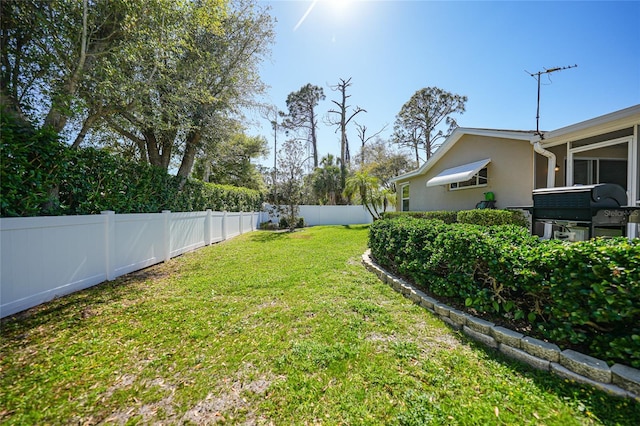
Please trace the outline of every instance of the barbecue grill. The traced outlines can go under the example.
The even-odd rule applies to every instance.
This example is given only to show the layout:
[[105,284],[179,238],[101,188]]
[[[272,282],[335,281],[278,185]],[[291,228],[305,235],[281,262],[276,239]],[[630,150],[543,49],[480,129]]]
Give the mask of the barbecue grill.
[[559,226],[563,230],[569,231],[569,234],[559,233],[560,237],[569,235],[574,238],[579,233],[586,233],[590,239],[596,235],[596,228],[603,235],[625,235],[627,222],[636,222],[640,212],[640,207],[627,206],[627,196],[624,188],[616,184],[603,183],[603,184],[548,188],[533,190],[533,207],[526,208],[531,214],[533,223],[539,222],[548,223]]

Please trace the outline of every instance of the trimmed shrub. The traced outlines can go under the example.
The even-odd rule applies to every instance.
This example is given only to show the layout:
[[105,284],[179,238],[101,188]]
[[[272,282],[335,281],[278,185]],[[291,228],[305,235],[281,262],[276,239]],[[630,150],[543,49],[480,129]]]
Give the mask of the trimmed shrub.
[[4,160],[0,164],[1,216],[75,215],[96,214],[105,210],[112,210],[118,213],[152,213],[164,210],[179,211],[200,211],[210,209],[220,211],[258,211],[262,208],[263,196],[259,191],[209,183],[169,175],[162,169],[145,164],[139,164],[94,148],[72,149],[60,142],[54,133],[34,130],[11,119],[8,114],[2,113],[0,146]]
[[[289,227],[289,222],[287,217],[281,216],[279,220],[279,228],[282,229],[288,229]],[[302,217],[298,217],[296,221],[295,228],[303,228],[305,225],[304,218]]]
[[556,246],[555,255],[552,259],[546,259],[545,269],[551,271],[547,285],[543,288],[544,306],[543,312],[548,324],[540,324],[539,329],[548,338],[588,346],[593,352],[606,359],[632,359],[632,366],[640,367],[640,239],[630,240],[620,237],[612,239],[599,239]]
[[386,212],[383,218],[388,219],[394,219],[402,217],[408,217],[431,220],[440,220],[447,224],[458,223],[463,223],[487,226],[502,225],[516,225],[529,228],[529,224],[522,211],[510,210],[482,209],[475,209],[456,212],[454,211],[431,211],[419,212],[415,211],[403,212]]
[[303,217],[299,217],[296,223],[296,228],[304,228],[305,226],[305,222]]
[[413,211],[407,211],[405,212],[388,212],[384,213],[383,218],[386,219],[393,219],[403,217],[407,217],[423,219],[434,220],[440,220],[446,223],[457,223],[457,212],[449,211],[427,211],[423,212]]
[[262,230],[275,230],[279,229],[277,224],[273,222],[269,221],[265,222],[263,222],[259,224],[259,229]]
[[406,277],[435,296],[445,297],[469,308],[507,321],[526,320],[532,324],[536,336],[552,340],[561,346],[580,347],[594,356],[610,361],[640,367],[640,238],[630,241],[625,238],[599,239],[576,243],[568,243],[555,240],[540,240],[523,227],[515,225],[484,226],[462,223],[454,224],[408,217],[375,221],[371,226],[369,244],[372,255],[378,263]]
[[457,222],[462,223],[481,225],[485,226],[506,225],[515,225],[529,228],[529,224],[522,211],[512,210],[480,209],[471,210],[461,211],[457,213]]
[[47,215],[56,210],[57,204],[56,196],[57,192],[56,186],[60,180],[61,170],[60,160],[65,161],[66,151],[63,145],[58,140],[57,134],[44,130],[37,131],[16,121],[6,111],[0,111],[0,154],[3,158],[0,162],[0,192],[2,196],[0,200],[1,216],[34,216],[40,214]]

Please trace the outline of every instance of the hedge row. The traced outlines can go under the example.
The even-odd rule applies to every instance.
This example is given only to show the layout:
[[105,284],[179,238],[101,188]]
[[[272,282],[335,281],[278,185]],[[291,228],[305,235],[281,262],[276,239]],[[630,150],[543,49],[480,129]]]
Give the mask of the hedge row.
[[457,223],[457,212],[451,211],[426,211],[422,212],[418,211],[406,211],[408,212],[400,211],[401,212],[395,211],[397,212],[385,212],[383,218],[386,219],[394,219],[408,217],[419,219],[423,219],[440,220],[446,223]]
[[527,229],[514,225],[488,227],[466,224],[446,224],[442,221],[405,217],[392,220],[379,220],[371,226],[369,245],[373,256],[378,263],[411,280],[435,296],[447,297],[474,310],[510,321],[516,320],[529,321],[534,335],[553,341],[562,347],[578,347],[596,357],[612,362],[618,362],[640,368],[640,239],[629,240],[624,238],[602,239],[573,243],[539,239],[530,235]]
[[391,219],[406,217],[425,219],[437,219],[449,224],[456,223],[463,223],[489,226],[494,225],[517,225],[525,227],[529,227],[529,223],[521,211],[511,210],[481,209],[473,209],[475,210],[455,211],[428,211],[420,212],[416,211],[404,212],[389,212],[385,213],[384,218]]
[[113,210],[119,213],[150,213],[164,210],[179,211],[201,211],[209,208],[219,211],[260,211],[264,197],[259,191],[212,184],[190,179],[186,181],[178,177],[169,175],[162,169],[145,164],[136,163],[94,148],[72,149],[59,141],[56,134],[45,130],[36,131],[10,120],[6,114],[2,114],[0,146],[3,159],[0,165],[1,216],[26,216],[96,214],[104,210]]

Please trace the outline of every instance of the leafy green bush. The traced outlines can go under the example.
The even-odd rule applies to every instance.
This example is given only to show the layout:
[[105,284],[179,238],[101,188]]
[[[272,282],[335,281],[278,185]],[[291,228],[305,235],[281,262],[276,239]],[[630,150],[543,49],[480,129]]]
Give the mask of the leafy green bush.
[[2,216],[31,216],[41,214],[51,214],[50,210],[55,210],[56,186],[60,179],[61,170],[60,159],[64,159],[66,152],[63,145],[59,141],[56,133],[48,131],[37,131],[16,121],[3,110],[0,115],[0,154],[3,158],[0,162],[0,192],[2,196],[0,202]]
[[543,312],[549,322],[539,329],[547,338],[585,345],[607,359],[632,359],[636,367],[640,366],[640,239],[629,240],[621,237],[612,239],[599,239],[556,246],[553,260],[547,261],[546,270],[553,269],[543,295],[549,303],[545,303]]
[[472,309],[508,320],[527,320],[532,324],[537,336],[553,340],[560,345],[587,348],[591,355],[611,361],[620,362],[640,368],[640,239],[600,239],[572,244],[553,240],[540,240],[523,227],[515,225],[483,226],[463,223],[447,224],[441,221],[405,217],[376,221],[371,227],[369,243],[372,255],[380,264],[408,278],[435,296],[446,297]]
[[432,220],[440,220],[446,223],[457,223],[457,212],[451,211],[426,211],[422,212],[414,211],[404,211],[402,212],[388,212],[384,213],[383,218],[386,219],[391,219],[404,217],[408,217]]
[[457,222],[462,223],[481,225],[485,226],[504,225],[516,225],[529,228],[529,224],[522,211],[512,210],[480,209],[476,209],[472,210],[468,210],[457,212]]
[[218,185],[190,179],[184,181],[179,177],[169,175],[162,169],[145,164],[135,163],[94,148],[72,149],[60,142],[54,133],[34,130],[3,113],[0,143],[3,159],[0,165],[1,216],[73,215],[80,214],[95,214],[105,210],[112,210],[118,213],[150,213],[164,210],[179,211],[201,211],[209,208],[219,211],[258,211],[262,208],[263,196],[259,191],[222,185]]
[[276,223],[269,221],[265,221],[267,222],[261,222],[259,225],[259,229],[262,230],[276,230],[278,229],[278,225]]
[[[279,228],[282,229],[288,229],[289,227],[289,222],[287,217],[283,216],[281,216],[279,220]],[[305,224],[304,219],[303,217],[298,217],[296,221],[295,228],[304,228]]]
[[394,219],[404,217],[408,217],[431,220],[440,220],[447,224],[458,223],[463,223],[487,226],[500,225],[516,225],[524,227],[529,227],[529,223],[521,211],[486,209],[476,209],[461,211],[428,211],[420,212],[416,211],[402,212],[388,212],[384,214],[384,219]]

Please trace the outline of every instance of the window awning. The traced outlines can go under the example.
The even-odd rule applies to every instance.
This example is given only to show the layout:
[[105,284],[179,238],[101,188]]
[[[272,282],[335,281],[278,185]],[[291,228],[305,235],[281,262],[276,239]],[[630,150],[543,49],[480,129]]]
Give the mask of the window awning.
[[491,160],[490,158],[466,164],[444,170],[434,177],[427,181],[426,187],[450,184],[451,183],[468,181],[470,179],[488,164]]

